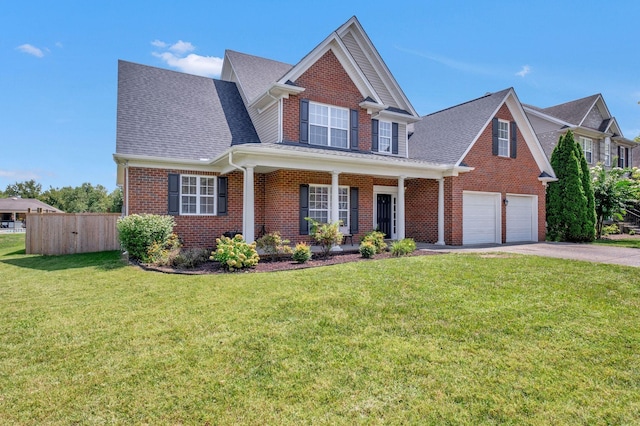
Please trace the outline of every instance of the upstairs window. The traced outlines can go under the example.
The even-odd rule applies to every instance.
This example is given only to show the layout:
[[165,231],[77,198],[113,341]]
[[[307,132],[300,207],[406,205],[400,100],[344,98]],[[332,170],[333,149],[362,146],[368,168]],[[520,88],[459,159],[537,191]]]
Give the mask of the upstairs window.
[[587,163],[590,164],[592,163],[592,157],[593,143],[592,139],[587,138],[583,137],[580,137],[580,143],[584,153],[585,158]]
[[314,145],[327,146],[341,148],[348,148],[349,118],[349,110],[310,102],[309,105],[309,143]]
[[390,122],[381,121],[379,122],[378,147],[378,151],[384,153],[391,153],[392,141],[392,126]]
[[611,166],[611,156],[610,152],[611,144],[610,140],[608,137],[605,139],[604,146],[604,160],[605,166]]
[[498,122],[498,155],[504,157],[509,157],[509,122],[500,120]]

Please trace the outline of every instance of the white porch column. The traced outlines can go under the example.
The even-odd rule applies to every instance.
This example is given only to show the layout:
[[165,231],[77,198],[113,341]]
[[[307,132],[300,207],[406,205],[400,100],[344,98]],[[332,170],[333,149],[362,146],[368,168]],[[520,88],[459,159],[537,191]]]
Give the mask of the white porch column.
[[401,240],[405,238],[405,176],[400,176],[398,180],[397,212],[396,222],[397,239]]
[[254,185],[254,166],[247,166],[245,170],[244,178],[243,217],[243,235],[246,242],[250,243],[255,241],[255,218]]
[[[339,172],[333,170],[332,174],[331,195],[331,216],[330,223],[334,223],[339,220]],[[343,251],[339,244],[337,244],[331,248],[331,251]]]
[[438,181],[438,240],[435,245],[445,245],[444,236],[444,178],[440,178]]

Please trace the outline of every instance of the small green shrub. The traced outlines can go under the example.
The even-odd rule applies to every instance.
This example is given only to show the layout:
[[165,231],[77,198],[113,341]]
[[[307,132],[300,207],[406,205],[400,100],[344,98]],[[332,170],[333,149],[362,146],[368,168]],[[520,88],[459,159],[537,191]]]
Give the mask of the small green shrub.
[[311,248],[307,243],[301,242],[296,245],[293,251],[292,256],[293,260],[299,263],[304,263],[310,260],[312,256]]
[[387,248],[387,244],[384,240],[385,234],[381,232],[376,230],[372,230],[364,235],[361,240],[361,242],[370,242],[374,245],[376,249],[376,253],[380,253],[384,252]]
[[603,235],[620,234],[620,230],[619,226],[615,223],[612,223],[612,224],[604,226],[603,225],[602,232]]
[[172,265],[176,257],[179,256],[181,244],[176,234],[171,234],[167,242],[163,244],[159,242],[153,242],[147,252],[145,263],[162,266]]
[[281,234],[277,231],[270,233],[265,235],[257,240],[256,243],[257,248],[264,251],[264,254],[268,256],[272,259],[276,259],[284,255],[287,255],[292,253],[291,247],[289,246],[290,240],[282,239]]
[[242,235],[238,234],[232,238],[223,236],[215,240],[217,245],[210,258],[212,260],[218,261],[226,269],[230,271],[251,267],[257,265],[260,259],[256,250],[256,242],[249,244],[245,242]]
[[190,249],[185,249],[181,250],[178,254],[173,260],[173,266],[179,269],[192,269],[201,265],[205,263],[209,260],[210,251],[206,249],[199,249],[194,248]]
[[405,239],[393,242],[391,246],[391,252],[393,256],[403,256],[411,253],[416,250],[416,244],[414,240],[410,238],[405,238]]
[[333,246],[342,243],[343,235],[339,230],[340,222],[338,221],[332,224],[322,224],[311,218],[306,217],[305,219],[311,224],[311,238],[320,246],[323,257],[328,257],[330,251]]
[[149,262],[148,253],[153,244],[157,244],[154,252],[166,246],[173,232],[175,222],[172,216],[145,214],[139,215],[135,214],[118,219],[117,226],[120,242],[131,258],[147,263]]
[[630,229],[628,234],[631,235],[635,235],[636,233],[637,232],[633,229]]
[[377,249],[374,243],[371,241],[363,240],[365,241],[362,241],[359,247],[359,251],[363,258],[371,258],[377,253]]

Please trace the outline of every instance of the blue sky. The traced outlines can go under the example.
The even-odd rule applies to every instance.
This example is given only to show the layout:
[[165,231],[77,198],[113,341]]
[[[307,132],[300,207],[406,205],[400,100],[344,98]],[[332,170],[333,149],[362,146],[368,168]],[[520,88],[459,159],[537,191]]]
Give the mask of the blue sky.
[[417,2],[335,1],[312,2],[294,1],[180,1],[3,1],[0,17],[0,190],[16,181],[35,179],[46,189],[90,182],[114,190],[116,166],[111,157],[115,149],[117,78],[117,59],[216,77],[226,48],[294,64],[333,31],[355,14],[419,114],[426,114],[512,86],[522,102],[544,107],[600,93],[628,139],[640,135],[640,33],[638,23],[640,4],[637,0],[611,1],[421,1]]

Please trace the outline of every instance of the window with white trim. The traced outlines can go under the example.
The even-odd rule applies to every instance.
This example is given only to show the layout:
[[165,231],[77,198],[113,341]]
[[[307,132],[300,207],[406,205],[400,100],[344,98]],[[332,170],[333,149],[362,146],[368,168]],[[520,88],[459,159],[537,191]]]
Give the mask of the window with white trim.
[[378,128],[378,151],[385,153],[391,153],[392,143],[392,122],[379,121]]
[[583,137],[582,136],[578,139],[580,139],[580,143],[584,153],[587,164],[591,164],[592,162],[593,143],[592,139]]
[[611,164],[611,160],[610,147],[611,143],[609,138],[606,138],[604,144],[604,160],[605,166],[610,166]]
[[498,156],[509,157],[509,146],[510,148],[509,139],[509,122],[500,120],[498,122]]
[[[329,223],[331,215],[331,186],[325,185],[309,185],[309,217],[321,223]],[[339,218],[342,222],[344,226],[348,226],[349,222],[349,187],[344,186],[340,186],[338,190]]]
[[335,107],[309,102],[309,144],[342,148],[348,148],[349,118],[349,109]]
[[626,163],[625,162],[625,148],[623,147],[619,147],[619,167],[624,168]]
[[187,215],[215,215],[215,192],[216,180],[214,176],[180,175],[180,214]]

